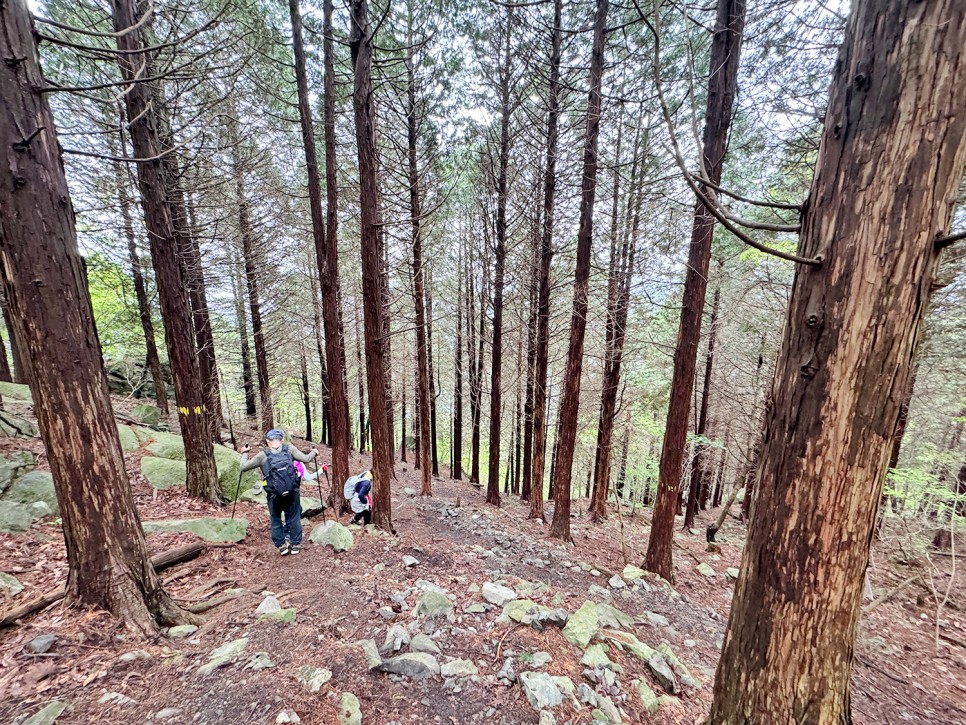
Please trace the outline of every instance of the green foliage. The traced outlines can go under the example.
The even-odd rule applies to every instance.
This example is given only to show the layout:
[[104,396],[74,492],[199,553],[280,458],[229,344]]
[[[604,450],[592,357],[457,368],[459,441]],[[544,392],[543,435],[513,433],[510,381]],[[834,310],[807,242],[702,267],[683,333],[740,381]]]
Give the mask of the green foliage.
[[97,252],[87,256],[88,287],[96,325],[104,357],[117,360],[143,357],[145,347],[132,278],[121,266],[111,261],[105,254]]

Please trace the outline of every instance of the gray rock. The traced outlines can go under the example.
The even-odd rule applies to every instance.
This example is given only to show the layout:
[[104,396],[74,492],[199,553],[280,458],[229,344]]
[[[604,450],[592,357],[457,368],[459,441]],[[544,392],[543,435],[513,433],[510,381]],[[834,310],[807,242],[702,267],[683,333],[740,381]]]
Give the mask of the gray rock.
[[121,706],[137,704],[137,701],[129,697],[117,692],[105,692],[98,700],[98,704],[117,705],[123,705]]
[[441,653],[440,648],[434,640],[428,636],[420,633],[413,636],[409,647],[411,652],[423,652],[436,655]]
[[409,487],[407,487],[403,489],[405,495],[410,496],[408,497],[413,497],[417,496],[417,490]]
[[519,680],[526,698],[533,708],[538,711],[557,706],[563,702],[563,697],[555,681],[550,675],[540,672],[524,672],[519,675]]
[[34,470],[24,474],[15,480],[4,494],[4,500],[27,505],[40,501],[47,504],[53,512],[59,512],[59,506],[51,472],[39,471]]
[[21,533],[29,530],[34,518],[30,509],[27,505],[5,500],[0,500],[0,532],[9,533]]
[[56,700],[47,704],[36,713],[21,724],[23,725],[52,725],[68,707],[68,703]]
[[648,714],[652,714],[656,712],[660,706],[657,695],[647,683],[636,681],[631,684],[635,685],[643,706]]
[[255,612],[256,615],[261,615],[270,614],[281,611],[282,608],[276,597],[272,596],[266,596],[259,605]]
[[491,582],[487,582],[482,585],[481,592],[484,599],[493,604],[501,607],[517,598],[516,592],[512,589]]
[[0,572],[0,595],[12,597],[20,593],[24,588],[21,582],[11,575]]
[[572,644],[585,649],[599,629],[599,617],[597,605],[591,601],[585,601],[582,605],[569,619],[563,630],[564,637]]
[[615,665],[608,656],[604,645],[598,643],[590,646],[586,649],[585,653],[580,662],[589,667],[601,669],[615,669]]
[[645,615],[648,621],[651,625],[663,627],[669,627],[669,622],[665,616],[651,612],[647,611]]
[[301,667],[297,670],[298,678],[307,692],[318,693],[325,684],[331,680],[333,674],[330,670],[307,665]]
[[531,656],[530,663],[534,668],[540,668],[548,664],[552,661],[552,657],[549,653],[542,651],[538,651]]
[[596,707],[597,699],[597,693],[589,686],[585,683],[581,683],[577,689],[577,696],[580,702],[587,704],[593,707]]
[[382,662],[381,658],[374,640],[370,639],[356,641],[356,644],[361,647],[366,658],[369,670],[373,670],[381,666]]
[[380,669],[388,673],[406,676],[415,679],[426,679],[440,674],[440,667],[435,657],[426,653],[408,653],[390,659],[383,662]]
[[248,522],[246,518],[212,518],[178,519],[142,522],[143,529],[146,534],[157,533],[177,533],[186,532],[193,533],[206,541],[213,542],[240,542],[246,538]]
[[198,669],[198,674],[203,676],[209,674],[215,670],[237,659],[246,649],[249,641],[247,637],[243,637],[235,640],[230,641],[213,650],[209,655],[209,660]]
[[645,575],[645,571],[638,567],[632,565],[628,565],[623,568],[622,575],[627,581],[636,582],[636,580],[643,579]]
[[596,584],[592,584],[588,589],[588,595],[592,596],[604,601],[609,601],[612,597],[611,592],[607,589]]
[[551,712],[545,710],[540,712],[540,716],[538,725],[557,725],[555,717]]
[[160,710],[154,714],[154,718],[161,720],[166,720],[171,719],[175,717],[180,714],[181,710],[179,708],[170,707]]
[[726,578],[730,580],[734,581],[738,579],[740,574],[740,570],[735,567],[730,567],[726,569]]
[[391,620],[395,618],[396,614],[392,608],[387,606],[379,608],[378,612],[379,616],[386,620]]
[[444,664],[440,668],[440,674],[444,677],[467,677],[479,674],[477,666],[471,660],[465,659],[456,659]]
[[410,568],[416,566],[420,564],[419,560],[414,557],[410,555],[405,555],[401,558],[403,563],[406,568]]
[[[620,712],[610,697],[603,695],[598,695],[595,713],[595,720],[605,722],[614,725],[618,725],[623,722],[621,716]],[[603,718],[596,716],[598,712],[603,716]]]
[[677,681],[672,671],[664,657],[659,653],[655,653],[647,662],[648,667],[657,681],[668,693],[673,694],[677,691]]
[[300,717],[294,711],[286,710],[282,710],[275,718],[276,725],[298,725],[301,721]]
[[244,670],[260,671],[265,669],[274,668],[276,665],[267,652],[258,652],[251,656],[243,667]]
[[419,599],[413,611],[413,615],[417,617],[425,616],[431,619],[448,614],[453,608],[453,604],[445,595],[438,592],[428,591],[423,594]]
[[515,682],[517,678],[512,657],[508,657],[503,666],[498,672],[496,676],[498,680],[504,680],[510,683]]
[[54,512],[46,502],[42,501],[37,501],[28,505],[32,518],[36,520],[52,515]]
[[633,631],[634,627],[634,622],[633,618],[617,608],[606,604],[598,604],[599,625],[602,627],[627,631]]
[[345,692],[341,698],[339,708],[339,721],[340,725],[362,725],[362,717],[359,700],[353,693]]
[[138,404],[132,411],[132,415],[140,423],[147,426],[154,426],[159,424],[161,420],[161,412],[159,408],[150,404]]
[[170,639],[181,639],[189,636],[198,630],[198,626],[187,624],[189,625],[179,625],[168,629],[167,634]]
[[476,602],[478,603],[471,603],[467,605],[464,611],[468,613],[477,614],[481,614],[487,612],[486,608],[483,604]]
[[336,521],[330,521],[319,526],[317,524],[312,530],[309,538],[315,544],[322,546],[331,546],[335,552],[340,552],[348,550],[353,546],[354,541],[353,534],[344,526]]
[[151,660],[152,656],[145,650],[141,649],[122,654],[118,659],[119,662],[124,663],[129,663],[142,660]]
[[615,589],[622,589],[626,586],[624,581],[619,575],[614,575],[608,582],[609,586]]
[[397,652],[405,645],[410,644],[410,635],[408,631],[400,625],[393,625],[387,632],[385,641],[379,651],[384,654],[391,652]]
[[696,568],[697,571],[703,575],[710,578],[716,576],[716,573],[712,567],[706,563],[700,563]]
[[37,654],[42,654],[48,652],[58,637],[54,634],[45,634],[33,638],[28,643],[28,648],[33,652]]

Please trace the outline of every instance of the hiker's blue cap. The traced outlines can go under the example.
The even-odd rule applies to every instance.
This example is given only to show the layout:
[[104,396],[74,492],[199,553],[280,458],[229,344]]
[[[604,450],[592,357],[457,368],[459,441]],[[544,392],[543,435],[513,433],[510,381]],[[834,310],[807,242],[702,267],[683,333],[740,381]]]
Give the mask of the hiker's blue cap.
[[284,431],[277,429],[273,429],[268,431],[266,435],[266,439],[269,440],[275,439],[280,440],[284,440]]

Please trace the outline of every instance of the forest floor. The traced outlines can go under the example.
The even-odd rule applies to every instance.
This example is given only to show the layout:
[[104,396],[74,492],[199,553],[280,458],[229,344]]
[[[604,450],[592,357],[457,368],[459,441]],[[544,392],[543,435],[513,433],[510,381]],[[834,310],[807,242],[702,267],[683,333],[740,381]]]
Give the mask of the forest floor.
[[[739,566],[745,527],[730,518],[718,535],[720,551],[708,553],[702,532],[714,513],[699,516],[699,535],[681,532],[675,538],[675,583],[618,581],[626,563],[640,564],[647,541],[648,515],[613,515],[597,527],[582,515],[572,520],[573,546],[547,538],[547,527],[526,518],[528,508],[515,496],[505,495],[500,509],[484,505],[483,492],[466,482],[435,478],[432,499],[409,495],[405,488],[418,489],[418,472],[400,462],[393,486],[393,520],[398,536],[354,528],[354,546],[343,554],[309,543],[309,525],[300,555],[281,558],[271,545],[265,504],[239,502],[236,515],[249,520],[247,539],[237,544],[209,544],[201,557],[163,572],[168,590],[185,605],[221,596],[228,590],[237,595],[206,613],[199,629],[184,639],[140,639],[103,613],[71,611],[60,602],[0,632],[0,723],[20,723],[55,699],[69,704],[57,723],[287,723],[283,712],[295,712],[302,723],[337,723],[343,692],[358,697],[363,723],[537,723],[540,717],[520,687],[496,676],[511,657],[516,674],[531,671],[569,677],[585,700],[589,687],[621,708],[623,722],[701,723],[707,715],[734,584],[725,570]],[[856,724],[966,722],[966,588],[960,575],[941,614],[937,647],[936,603],[917,580],[862,617],[852,681],[852,712]],[[663,692],[644,663],[611,645],[608,655],[620,670],[615,684],[590,684],[581,652],[554,625],[538,629],[500,618],[501,608],[483,600],[478,588],[493,580],[514,589],[521,597],[573,613],[587,600],[610,604],[634,618],[633,633],[651,648],[665,641],[698,682],[648,715],[632,682],[638,679]],[[26,587],[4,610],[54,588],[66,579],[66,555],[58,521],[50,516],[24,534],[0,534],[0,570],[15,575]],[[393,625],[429,635],[441,651],[434,656],[444,667],[453,660],[477,673],[419,680],[369,669],[359,640],[371,639],[381,647]],[[954,557],[911,558],[902,546],[878,545],[870,578],[877,598],[919,572],[944,594]],[[229,515],[230,510],[194,501],[176,490],[154,491],[140,474],[139,450],[125,456],[142,520]],[[452,596],[451,614],[433,619],[412,616],[417,599],[435,587]],[[550,709],[558,723],[590,723],[594,708],[564,694],[563,703]],[[270,591],[285,608],[296,608],[295,623],[259,621],[254,612]],[[243,654],[206,674],[198,672],[214,649],[241,638],[248,639]],[[152,553],[198,540],[192,534],[150,534]],[[299,681],[303,666],[327,669],[332,677],[313,693]],[[30,448],[44,461],[41,442],[2,439],[0,454]],[[56,635],[50,650],[37,655],[28,644],[37,636]],[[352,471],[368,468],[368,457],[353,455]],[[699,573],[698,563],[710,564],[716,576]],[[414,567],[403,564],[406,555],[419,559]]]

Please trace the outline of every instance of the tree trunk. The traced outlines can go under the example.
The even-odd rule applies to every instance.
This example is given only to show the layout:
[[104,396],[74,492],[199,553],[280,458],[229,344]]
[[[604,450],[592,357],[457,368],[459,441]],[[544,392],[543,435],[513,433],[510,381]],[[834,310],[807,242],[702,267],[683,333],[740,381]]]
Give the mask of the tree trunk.
[[[316,352],[320,366],[321,388],[320,386],[321,420],[322,428],[319,437],[319,441],[331,447],[329,418],[330,412],[328,385],[328,379],[324,337],[322,331],[322,315],[319,291],[314,279],[310,282],[313,310],[313,331],[316,343]],[[318,262],[314,254],[314,248],[307,248],[308,268],[312,268],[312,261]],[[338,500],[332,502],[333,506]]]
[[115,423],[81,257],[78,250],[72,209],[52,114],[41,89],[46,85],[41,72],[29,10],[22,0],[0,3],[0,55],[8,61],[0,65],[0,147],[4,155],[3,168],[13,173],[0,174],[0,253],[4,261],[3,285],[15,334],[26,357],[45,362],[31,371],[30,388],[60,507],[68,560],[67,598],[74,605],[104,608],[143,634],[157,634],[158,625],[179,624],[191,618],[169,598],[152,566],[134,502]]
[[453,431],[451,445],[452,449],[453,465],[451,469],[451,477],[457,480],[462,480],[463,395],[463,353],[462,330],[463,299],[462,272],[462,239],[460,239],[460,258],[458,262],[457,293],[457,314],[455,326],[455,359],[454,406]]
[[274,411],[269,379],[267,355],[261,312],[259,274],[260,261],[252,237],[247,202],[243,197],[239,197],[239,217],[242,221],[241,230],[246,281],[254,342],[262,428],[266,432],[274,427]]
[[[29,377],[23,356],[21,353],[21,347],[17,340],[15,332],[5,296],[0,301],[5,326],[7,330],[11,352],[13,367],[12,375],[14,383],[21,384],[29,384]],[[2,265],[0,265],[0,271],[2,271]]]
[[499,72],[499,86],[501,98],[501,116],[496,185],[497,197],[494,254],[495,269],[493,295],[493,313],[490,400],[490,420],[488,446],[488,477],[486,503],[500,507],[499,474],[500,464],[502,393],[503,308],[507,230],[507,193],[510,141],[511,41],[513,18],[512,9],[508,9],[505,33],[504,57]]
[[587,113],[581,190],[580,219],[577,238],[577,255],[574,288],[574,298],[567,363],[562,390],[558,427],[556,471],[552,484],[555,494],[555,506],[550,531],[551,536],[567,541],[571,539],[570,526],[571,478],[579,404],[588,300],[591,248],[593,232],[593,209],[596,190],[597,156],[601,101],[601,87],[606,36],[606,22],[610,0],[598,0],[594,24],[594,35],[590,73],[590,88]]
[[709,723],[850,722],[850,669],[873,527],[903,397],[911,377],[913,357],[940,255],[934,239],[947,234],[966,156],[966,4],[953,0],[920,3],[873,0],[854,4],[833,80],[815,174],[803,216],[799,255],[822,258],[821,267],[800,267],[795,275],[776,371],[761,463],[757,473],[755,507],[768,515],[752,515],[715,686]]
[[[122,77],[131,84],[124,92],[127,117],[134,120],[129,125],[135,156],[153,160],[137,163],[139,183],[165,331],[165,337],[178,407],[180,428],[185,442],[188,494],[217,503],[220,497],[198,362],[195,351],[190,309],[180,272],[172,210],[167,198],[158,128],[152,91],[148,85],[134,80],[147,61],[139,51],[144,47],[141,31],[133,30],[116,37],[118,49],[125,52],[118,59]],[[116,33],[131,28],[140,20],[134,0],[112,0],[113,22]]]
[[[424,274],[422,254],[421,204],[419,178],[417,163],[417,130],[415,72],[411,38],[405,64],[407,80],[407,105],[408,173],[412,242],[413,292],[415,312],[417,358],[418,412],[420,434],[427,434],[430,430],[430,378],[425,303]],[[418,465],[421,475],[421,496],[432,496],[432,474],[428,441],[421,441],[418,454]]]
[[[661,458],[657,496],[643,568],[673,581],[671,552],[675,513],[678,506],[689,419],[689,414],[714,230],[714,219],[700,201],[696,204],[675,355],[668,414]],[[737,74],[746,7],[745,0],[718,0],[716,22],[712,42],[706,116],[703,138],[703,167],[714,185],[720,181],[737,84]]]
[[321,186],[307,78],[299,0],[289,0],[290,19],[293,31],[293,42],[300,123],[306,163],[310,209],[320,284],[325,342],[329,418],[333,473],[329,495],[330,503],[334,508],[346,510],[341,488],[348,475],[349,421],[348,402],[346,394],[343,342],[339,324],[339,283],[337,225],[337,186],[334,129],[334,75],[332,53],[331,0],[324,0],[323,36],[324,74],[323,111],[324,115],[327,215],[322,215]]
[[[118,199],[128,250],[128,255],[146,349],[146,365],[151,372],[156,404],[166,418],[169,413],[167,394],[154,333],[152,313],[145,286],[130,207],[133,203],[129,191],[129,181],[127,172],[119,161],[114,161],[115,180],[117,185]],[[119,135],[120,156],[127,158],[128,152],[123,130]],[[120,119],[122,124],[125,118],[122,110]]]
[[310,441],[313,440],[312,422],[312,413],[307,364],[303,341],[300,338],[299,343],[300,363],[301,383],[300,394],[302,399],[305,419],[305,439]]
[[[700,408],[696,433],[699,438],[707,436],[710,389],[717,322],[720,300],[720,286],[716,286],[713,299],[713,304],[709,324],[708,344],[706,356]],[[702,488],[708,485],[707,445],[699,439],[695,444],[694,454],[692,460],[690,484],[683,528],[687,531],[693,527],[701,495]]]
[[370,417],[373,446],[373,521],[379,528],[392,532],[390,487],[393,475],[393,458],[389,437],[386,394],[385,351],[386,340],[383,336],[380,272],[381,258],[378,231],[379,220],[376,177],[375,116],[372,104],[371,68],[372,62],[372,32],[369,25],[367,0],[352,0],[350,7],[351,25],[350,45],[354,75],[353,101],[359,169],[361,221],[362,290],[366,336],[366,354]]
[[7,355],[6,346],[1,334],[0,337],[0,381],[5,382],[13,382],[13,381]]
[[404,367],[403,376],[404,384],[400,387],[402,388],[401,409],[401,434],[400,457],[401,462],[407,463],[406,424],[406,417],[407,413],[406,402],[406,391],[408,386],[405,384],[406,376],[406,372]]
[[[472,386],[471,395],[472,432],[471,445],[472,458],[470,482],[479,484],[480,480],[480,451],[483,372],[484,365],[485,325],[486,309],[488,301],[488,285],[487,281],[489,273],[488,263],[482,265],[483,272],[482,277],[480,303],[479,328],[478,333],[473,336],[478,348],[475,352],[475,373],[472,378],[476,384]],[[468,320],[468,324],[472,326],[476,320]],[[473,295],[471,286],[470,295],[471,300]]]
[[550,285],[550,271],[553,252],[553,236],[559,113],[561,92],[560,71],[562,48],[562,21],[561,16],[562,0],[554,0],[554,13],[551,37],[548,120],[547,124],[546,163],[544,173],[543,225],[540,248],[536,349],[535,354],[533,421],[533,461],[529,518],[544,520],[544,481],[546,457],[547,377],[549,345]]
[[365,374],[363,365],[362,346],[362,334],[360,324],[358,306],[354,310],[355,334],[356,360],[357,366],[358,398],[359,432],[359,453],[365,452],[367,443],[366,426],[366,417],[365,412],[366,408],[365,391]]
[[529,319],[527,327],[527,341],[526,380],[523,419],[522,479],[521,498],[525,501],[530,501],[532,480],[534,384],[537,326],[537,299],[539,284],[538,275],[540,243],[539,224],[540,220],[538,211],[533,231],[529,291]]
[[426,300],[426,336],[427,358],[429,378],[430,408],[430,435],[432,475],[438,477],[439,473],[437,410],[436,400],[439,394],[438,386],[434,374],[434,363],[432,339],[433,320],[432,307],[432,291],[433,287],[431,275],[427,273],[425,290]]

